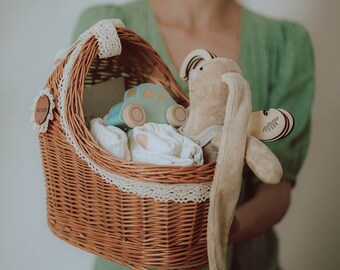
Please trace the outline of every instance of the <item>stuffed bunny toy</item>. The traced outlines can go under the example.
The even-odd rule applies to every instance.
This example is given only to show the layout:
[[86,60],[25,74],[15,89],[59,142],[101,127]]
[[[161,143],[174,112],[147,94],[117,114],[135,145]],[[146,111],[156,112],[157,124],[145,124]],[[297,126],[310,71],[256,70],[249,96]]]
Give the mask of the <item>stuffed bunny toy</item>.
[[[247,81],[242,77],[240,68],[234,61],[224,58],[219,58],[207,51],[199,49],[192,52],[185,58],[181,67],[180,75],[183,79],[188,81],[190,105],[188,118],[186,122],[178,131],[191,138],[203,147],[205,162],[217,161],[210,196],[210,203],[208,219],[208,247],[209,269],[226,269],[227,243],[230,229],[240,192],[242,179],[242,173],[245,161],[257,177],[265,183],[274,184],[278,183],[282,176],[282,168],[280,162],[265,144],[253,135],[266,140],[270,140],[286,136],[290,131],[293,125],[287,125],[291,117],[285,110],[272,110],[252,113],[251,94]],[[268,115],[275,116],[272,121],[267,121]],[[266,134],[265,130],[271,131],[270,135]]]

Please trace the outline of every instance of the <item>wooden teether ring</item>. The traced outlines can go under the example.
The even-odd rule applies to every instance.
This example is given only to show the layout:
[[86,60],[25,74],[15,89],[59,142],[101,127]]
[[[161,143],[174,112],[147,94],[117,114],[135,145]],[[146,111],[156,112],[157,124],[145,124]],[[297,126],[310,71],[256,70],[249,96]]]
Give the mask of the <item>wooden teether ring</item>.
[[293,128],[295,124],[295,121],[293,117],[290,113],[283,109],[279,108],[278,110],[286,117],[286,120],[288,124],[288,127],[286,132],[284,136],[285,136],[285,137],[289,135]]
[[275,109],[269,109],[271,110],[266,110],[254,112],[251,115],[248,127],[249,134],[263,141],[268,141],[266,142],[278,140],[288,135],[292,128],[289,117],[279,110]]

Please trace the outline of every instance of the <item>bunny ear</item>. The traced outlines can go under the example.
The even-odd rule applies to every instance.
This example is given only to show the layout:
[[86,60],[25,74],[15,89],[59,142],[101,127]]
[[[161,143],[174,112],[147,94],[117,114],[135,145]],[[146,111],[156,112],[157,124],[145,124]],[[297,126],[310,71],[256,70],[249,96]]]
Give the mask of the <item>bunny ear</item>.
[[188,80],[189,74],[189,72],[193,69],[202,61],[212,59],[218,57],[214,54],[213,54],[206,50],[202,49],[198,49],[191,51],[185,58],[182,63],[180,70],[180,77],[184,80]]

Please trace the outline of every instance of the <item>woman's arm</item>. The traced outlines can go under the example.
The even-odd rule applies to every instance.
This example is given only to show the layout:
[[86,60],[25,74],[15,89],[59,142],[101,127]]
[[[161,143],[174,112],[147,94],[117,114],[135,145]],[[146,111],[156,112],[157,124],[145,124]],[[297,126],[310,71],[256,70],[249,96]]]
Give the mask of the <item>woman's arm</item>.
[[233,243],[235,242],[249,239],[259,235],[270,229],[283,218],[290,204],[290,197],[292,186],[290,181],[286,180],[282,180],[278,185],[270,185],[262,183],[259,183],[257,187],[256,192],[253,198],[242,205],[236,210],[235,217],[231,230],[231,233],[229,239],[229,243]]

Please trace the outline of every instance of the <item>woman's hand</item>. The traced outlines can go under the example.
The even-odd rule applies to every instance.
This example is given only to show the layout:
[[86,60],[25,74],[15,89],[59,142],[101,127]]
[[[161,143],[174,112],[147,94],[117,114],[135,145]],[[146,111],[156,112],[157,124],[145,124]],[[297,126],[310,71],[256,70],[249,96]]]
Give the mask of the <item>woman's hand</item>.
[[283,218],[290,204],[290,196],[292,187],[290,181],[283,180],[278,184],[274,185],[270,185],[262,183],[259,183],[253,198],[242,205],[236,210],[235,216],[230,230],[229,243],[235,243],[235,242],[249,239],[259,235],[270,229]]
[[233,238],[235,238],[235,234],[237,238],[237,235],[240,228],[240,223],[237,217],[235,215],[234,217],[231,225],[229,237],[229,241],[227,242],[232,243],[235,241],[232,242]]

